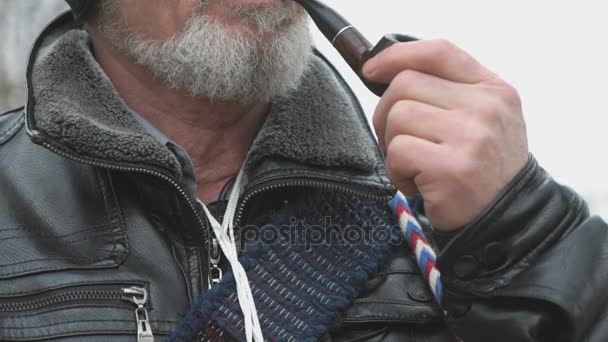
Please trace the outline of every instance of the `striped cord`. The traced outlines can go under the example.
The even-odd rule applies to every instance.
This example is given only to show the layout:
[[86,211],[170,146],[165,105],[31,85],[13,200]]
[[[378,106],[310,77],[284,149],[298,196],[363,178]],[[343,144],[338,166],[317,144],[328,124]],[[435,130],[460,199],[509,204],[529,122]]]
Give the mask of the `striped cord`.
[[414,216],[410,206],[406,198],[401,192],[397,192],[390,204],[392,209],[398,220],[399,225],[406,238],[407,243],[414,252],[420,269],[423,275],[435,297],[438,303],[441,304],[443,297],[442,285],[440,273],[436,266],[436,255],[434,251],[431,247],[420,225]]

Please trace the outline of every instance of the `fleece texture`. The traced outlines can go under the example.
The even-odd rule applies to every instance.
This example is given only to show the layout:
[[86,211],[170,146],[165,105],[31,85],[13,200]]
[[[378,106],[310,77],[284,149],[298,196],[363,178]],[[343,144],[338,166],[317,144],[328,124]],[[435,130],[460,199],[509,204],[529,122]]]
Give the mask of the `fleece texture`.
[[275,99],[272,104],[271,112],[253,145],[249,160],[248,168],[252,168],[264,158],[283,158],[317,166],[360,170],[369,172],[377,163],[376,157],[377,149],[363,118],[359,116],[355,104],[328,66],[320,58],[315,57],[309,66],[298,89],[288,96]]
[[[49,34],[43,48],[36,52],[36,60],[31,77],[34,100],[28,111],[28,115],[33,117],[32,128],[49,138],[61,149],[95,161],[152,166],[165,169],[170,173],[181,176],[180,166],[172,152],[143,130],[135,120],[92,54],[87,33],[79,29],[71,29],[61,34]],[[321,167],[353,169],[369,172],[373,171],[378,159],[377,147],[354,100],[347,92],[334,73],[319,56],[315,56],[309,66],[298,89],[286,96],[273,99],[270,111],[250,151],[247,167],[249,171],[267,158],[278,158]]]
[[34,116],[35,128],[59,144],[61,148],[82,157],[107,162],[137,164],[153,166],[167,170],[174,174],[180,174],[180,166],[173,154],[153,137],[146,133],[136,121],[91,53],[88,34],[82,30],[70,30],[40,52],[31,76],[33,89],[34,105],[28,109]]

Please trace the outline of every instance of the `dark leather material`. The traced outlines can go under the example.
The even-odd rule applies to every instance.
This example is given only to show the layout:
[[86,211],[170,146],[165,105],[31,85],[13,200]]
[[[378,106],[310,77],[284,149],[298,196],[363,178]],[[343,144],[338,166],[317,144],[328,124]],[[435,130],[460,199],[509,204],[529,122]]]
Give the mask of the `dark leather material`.
[[[111,176],[109,171],[70,161],[39,146],[32,144],[23,128],[0,148],[0,308],[5,302],[27,301],[34,304],[55,288],[70,292],[84,286],[89,288],[124,287],[143,285],[150,290],[152,328],[160,336],[171,333],[176,321],[189,306],[185,282],[173,256],[166,236],[155,228],[150,217],[128,192],[117,193],[113,183],[120,175]],[[96,301],[74,303],[62,301],[37,309],[28,309],[10,313],[0,310],[0,341],[35,340],[76,335],[80,341],[87,340],[82,335],[90,335],[93,341],[114,341],[115,335],[135,336],[134,306],[130,302]],[[22,117],[22,111],[11,115]]]
[[[67,159],[30,142],[23,128],[0,148],[0,247],[0,305],[12,299],[36,301],[52,289],[71,290],[83,287],[127,286],[141,284],[150,290],[150,316],[154,332],[160,336],[170,333],[190,304],[190,299],[204,291],[201,266],[205,261],[189,237],[195,234],[182,226],[190,224],[180,214],[184,209],[177,195],[149,177],[138,175],[136,184],[132,174],[105,170]],[[446,336],[440,309],[432,299],[407,249],[402,248],[400,253],[380,276],[371,281],[364,295],[358,299],[346,315],[337,340],[347,340],[354,330],[365,334],[380,327],[384,340],[402,340],[402,336],[431,335],[430,328],[439,336]],[[136,335],[133,308],[128,302],[122,303],[93,301],[67,305],[59,302],[41,308],[12,313],[0,312],[0,340],[13,341],[77,337],[79,341],[112,341]],[[150,190],[142,192],[141,187],[164,192],[162,200],[146,197]],[[16,111],[15,117],[24,115]]]
[[[0,150],[0,159],[10,161],[10,165],[3,166],[2,178],[3,190],[0,194],[0,226],[3,230],[0,245],[3,255],[0,271],[0,279],[10,279],[28,275],[63,270],[81,269],[104,269],[119,266],[130,252],[124,224],[121,220],[114,194],[109,185],[108,173],[101,170],[85,170],[75,163],[66,162],[63,158],[39,147],[21,148],[17,154],[12,151],[17,146],[29,144],[27,136],[19,134]],[[51,169],[64,176],[51,180],[44,169]],[[48,213],[61,213],[49,223]],[[88,255],[82,251],[95,250],[95,255]]]
[[[10,139],[21,127],[24,123],[24,117],[21,115],[17,115],[13,112],[8,112],[0,115],[0,145],[1,145]],[[21,112],[20,108],[17,112]]]
[[455,341],[454,336],[449,333],[445,324],[441,308],[437,305],[435,299],[424,282],[410,253],[404,245],[389,264],[376,278],[369,281],[366,289],[360,297],[356,299],[341,321],[332,331],[329,341],[450,341]]
[[438,262],[443,272],[443,277],[457,289],[460,283],[469,288],[473,283],[479,292],[490,292],[501,284],[496,280],[512,278],[523,268],[522,263],[539,255],[553,245],[572,229],[585,221],[589,214],[585,203],[578,195],[568,188],[559,186],[540,167],[531,156],[526,166],[513,181],[484,212],[479,218],[462,230],[443,248]]
[[605,289],[608,283],[608,226],[598,217],[590,218],[585,202],[571,189],[559,185],[531,158],[527,165],[486,211],[477,220],[454,236],[444,247],[438,260],[446,290],[445,306],[448,312],[448,323],[458,336],[467,341],[605,341],[608,335],[607,307],[608,293]]
[[442,312],[421,276],[420,273],[406,246],[402,246],[386,268],[377,276],[369,281],[366,288],[359,298],[357,298],[347,312],[343,320],[344,324],[364,322],[374,322],[378,321],[390,323],[422,324],[437,323],[443,323]]

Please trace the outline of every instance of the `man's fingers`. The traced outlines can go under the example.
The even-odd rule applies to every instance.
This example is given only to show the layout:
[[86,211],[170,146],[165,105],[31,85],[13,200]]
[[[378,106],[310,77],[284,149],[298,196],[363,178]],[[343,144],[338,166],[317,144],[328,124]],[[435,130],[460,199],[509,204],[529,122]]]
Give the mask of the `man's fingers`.
[[379,138],[383,136],[384,132],[383,127],[390,112],[398,101],[406,100],[424,103],[430,106],[445,109],[450,109],[465,108],[474,102],[486,101],[487,95],[484,91],[477,89],[475,85],[457,83],[419,72],[411,70],[406,70],[399,74],[393,81],[379,102],[376,108],[373,121]]
[[399,73],[392,81],[389,87],[380,101],[378,109],[383,109],[382,105],[386,103],[392,103],[399,99],[409,99],[446,109],[451,109],[467,107],[473,99],[470,97],[476,93],[475,85],[458,83],[413,70],[406,70]]
[[377,129],[377,133],[384,138],[384,142],[383,146],[387,146],[397,135],[410,135],[439,144],[443,142],[443,138],[448,134],[449,130],[454,128],[451,124],[454,120],[446,110],[415,101],[402,100],[396,103],[389,111],[383,128],[381,124]]
[[387,162],[387,172],[389,177],[395,186],[407,195],[415,194],[419,191],[416,180],[423,170],[435,167],[433,164],[440,162],[443,158],[442,147],[439,145],[424,139],[408,135],[398,135],[391,140],[388,145],[386,154]]
[[484,67],[466,52],[446,40],[423,40],[412,42],[396,44],[386,49],[366,63],[364,67],[364,75],[371,81],[388,84],[401,72],[409,69],[418,71],[456,82],[465,83],[478,83],[496,76]]

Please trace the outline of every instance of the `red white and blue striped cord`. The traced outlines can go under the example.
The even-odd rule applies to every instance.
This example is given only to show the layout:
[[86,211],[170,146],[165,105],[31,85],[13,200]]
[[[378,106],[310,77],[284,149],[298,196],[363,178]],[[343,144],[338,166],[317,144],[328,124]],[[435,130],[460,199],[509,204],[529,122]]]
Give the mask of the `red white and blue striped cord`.
[[420,269],[438,303],[441,304],[443,297],[442,285],[440,273],[436,266],[436,255],[434,251],[431,247],[420,225],[416,219],[406,198],[401,192],[398,192],[390,203],[392,209],[398,220],[399,225],[406,238],[407,243],[415,254]]

